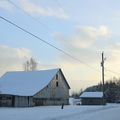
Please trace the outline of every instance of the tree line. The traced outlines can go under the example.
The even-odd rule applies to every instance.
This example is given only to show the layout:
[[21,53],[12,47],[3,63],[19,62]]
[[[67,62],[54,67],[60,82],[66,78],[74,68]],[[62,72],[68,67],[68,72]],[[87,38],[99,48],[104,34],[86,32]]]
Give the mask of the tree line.
[[[117,78],[116,77],[112,78],[112,79],[105,82],[104,87],[104,91],[106,102],[110,103],[114,103],[119,101],[120,103],[120,78]],[[102,91],[103,89],[103,85],[104,84],[100,83],[99,84],[94,86],[89,87],[84,91]]]
[[[120,78],[117,78],[115,77],[105,82],[104,87],[105,98],[107,103],[111,103],[120,102]],[[93,86],[91,86],[87,88],[83,91],[82,89],[78,92],[72,92],[71,97],[76,98],[80,98],[80,95],[84,92],[102,92],[103,90],[103,84],[101,83],[98,84]]]

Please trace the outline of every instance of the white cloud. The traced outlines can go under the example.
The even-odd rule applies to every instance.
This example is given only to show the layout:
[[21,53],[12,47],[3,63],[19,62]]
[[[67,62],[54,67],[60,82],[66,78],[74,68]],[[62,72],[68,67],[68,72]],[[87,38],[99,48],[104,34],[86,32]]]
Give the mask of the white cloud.
[[109,27],[104,26],[100,26],[98,32],[99,37],[100,36],[107,37],[111,34],[111,31],[107,28]]
[[69,18],[67,14],[66,16],[66,14],[61,8],[55,9],[48,7],[43,7],[32,2],[29,1],[31,0],[21,0],[20,2],[22,9],[23,9],[27,12],[33,15],[47,16],[51,16],[63,19],[68,19]]
[[31,53],[28,49],[24,48],[12,48],[4,45],[0,45],[0,74],[1,74],[7,71],[16,70],[22,70],[23,68],[23,63],[26,59],[31,57]]
[[[67,52],[76,58],[81,60],[85,62],[86,63],[94,65],[95,64],[99,64],[99,62],[101,59],[100,57],[101,51],[98,50],[98,48],[94,47],[98,40],[99,41],[104,40],[100,37],[105,38],[110,35],[110,33],[107,27],[104,27],[104,30],[101,29],[103,29],[101,25],[99,28],[91,27],[92,26],[84,27],[77,26],[74,33],[69,35],[70,36],[66,36],[62,34],[58,33],[54,33],[53,36],[63,47],[65,51],[69,51]],[[65,55],[62,54],[59,59],[60,60],[64,62],[65,64],[67,63],[71,63],[69,64],[73,65],[73,63],[77,65],[80,63],[78,62],[77,62],[74,60],[73,60]],[[104,31],[108,31],[109,32],[104,32]]]
[[12,11],[13,7],[7,0],[0,0],[0,8],[3,9],[10,11]]
[[97,34],[97,30],[93,27],[88,27],[80,28],[82,27],[77,27],[77,31],[76,32],[72,37],[71,43],[72,42],[74,46],[75,47],[80,48],[78,47],[85,48],[90,47],[94,42],[96,40]]
[[[62,8],[53,8],[48,6],[44,7],[46,6],[41,6],[35,3],[36,2],[32,2],[29,0],[19,0],[17,4],[20,4],[16,6],[22,7],[20,8],[24,10],[27,12],[32,15],[40,16],[53,17],[59,18],[62,19],[68,19],[69,17],[64,11]],[[0,8],[3,9],[4,9],[8,11],[13,11],[13,8],[15,8],[9,1],[5,0],[0,0]]]
[[98,40],[102,38],[106,38],[110,36],[111,33],[109,29],[105,26],[101,26],[98,28],[93,27],[91,26],[83,27],[77,26],[74,33],[69,36],[65,36],[59,33],[54,33],[53,35],[55,38],[56,39],[63,45],[66,46],[66,42],[67,43],[69,48],[75,49],[79,49],[84,48],[84,49],[92,47],[93,44]]

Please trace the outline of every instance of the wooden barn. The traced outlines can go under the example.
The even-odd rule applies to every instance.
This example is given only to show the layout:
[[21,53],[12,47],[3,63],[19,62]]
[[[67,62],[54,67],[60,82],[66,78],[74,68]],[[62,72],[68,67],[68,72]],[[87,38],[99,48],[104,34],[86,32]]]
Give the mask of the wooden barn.
[[7,107],[27,107],[34,106],[53,105],[58,105],[65,104],[65,105],[69,104],[69,91],[70,87],[63,74],[61,70],[62,69],[49,69],[51,70],[32,71],[24,71],[8,72],[1,77],[0,80],[0,106]]
[[81,101],[81,105],[101,105],[105,104],[103,97],[103,92],[83,92],[80,97]]

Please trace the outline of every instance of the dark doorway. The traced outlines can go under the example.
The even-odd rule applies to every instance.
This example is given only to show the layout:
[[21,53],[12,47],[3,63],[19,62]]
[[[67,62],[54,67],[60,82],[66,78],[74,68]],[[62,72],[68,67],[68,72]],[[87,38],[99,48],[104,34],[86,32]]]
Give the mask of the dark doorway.
[[12,96],[12,107],[15,107],[15,96]]

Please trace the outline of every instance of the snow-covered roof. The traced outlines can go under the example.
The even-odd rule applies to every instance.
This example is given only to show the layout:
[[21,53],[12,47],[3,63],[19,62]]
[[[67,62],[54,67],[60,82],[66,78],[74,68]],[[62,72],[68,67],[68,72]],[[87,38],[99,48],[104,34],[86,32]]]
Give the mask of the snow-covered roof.
[[80,96],[80,98],[102,98],[103,96],[103,92],[83,92]]
[[0,94],[8,94],[24,96],[31,96],[35,94],[41,90],[46,86],[49,84],[49,83],[60,69],[52,69],[48,70],[34,71],[20,71],[12,72],[8,72],[0,78]]

